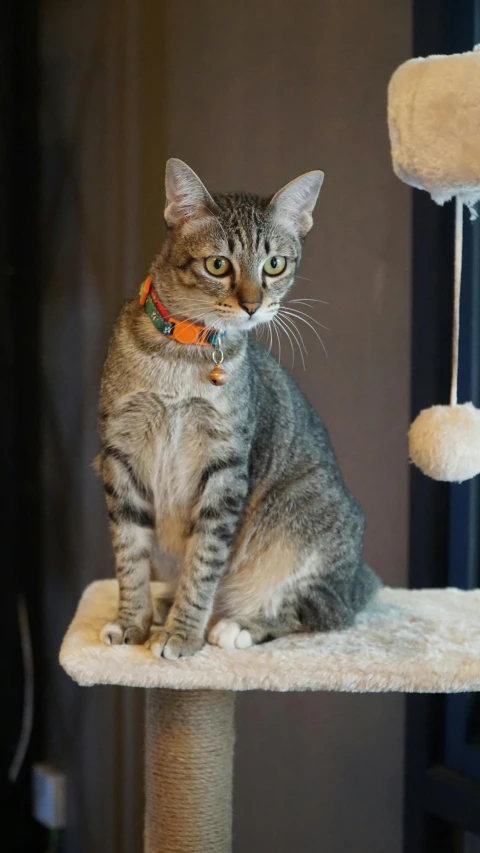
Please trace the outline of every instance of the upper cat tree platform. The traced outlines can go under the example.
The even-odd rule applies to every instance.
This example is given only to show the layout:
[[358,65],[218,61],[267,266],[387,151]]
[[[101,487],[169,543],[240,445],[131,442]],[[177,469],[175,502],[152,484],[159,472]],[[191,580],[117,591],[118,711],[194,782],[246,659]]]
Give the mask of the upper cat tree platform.
[[[208,646],[193,657],[177,661],[157,660],[146,648],[133,646],[105,646],[99,639],[101,627],[116,616],[118,592],[117,581],[107,580],[94,582],[86,590],[61,648],[60,661],[67,673],[81,685],[106,684],[184,690],[210,689],[220,691],[261,690],[286,691],[323,690],[351,692],[455,692],[480,690],[480,591],[383,589],[351,629],[326,634],[296,635],[245,650],[228,651]],[[157,596],[163,585],[152,584]]]

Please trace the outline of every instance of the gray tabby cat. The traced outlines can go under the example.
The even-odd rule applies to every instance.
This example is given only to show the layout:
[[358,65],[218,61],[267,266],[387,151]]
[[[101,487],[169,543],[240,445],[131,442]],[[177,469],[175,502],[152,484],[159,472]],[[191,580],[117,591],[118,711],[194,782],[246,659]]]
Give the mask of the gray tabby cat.
[[[378,579],[362,560],[364,516],[343,483],[325,427],[294,381],[248,333],[259,324],[271,322],[292,285],[323,178],[322,171],[305,173],[268,199],[246,194],[210,194],[195,173],[184,163],[174,159],[167,162],[165,219],[169,230],[163,248],[150,269],[154,294],[174,319],[186,319],[226,333],[216,346],[217,362],[222,348],[227,382],[220,388],[210,383],[213,347],[180,343],[159,331],[137,297],[126,303],[116,325],[103,374],[100,409],[101,450],[97,462],[104,481],[120,591],[118,619],[104,627],[101,638],[108,643],[144,643],[147,639],[155,655],[171,659],[194,654],[207,640],[224,648],[242,648],[292,632],[337,630],[350,625],[378,587]],[[164,626],[150,634],[154,615],[149,584],[151,573],[167,567],[177,585]]]

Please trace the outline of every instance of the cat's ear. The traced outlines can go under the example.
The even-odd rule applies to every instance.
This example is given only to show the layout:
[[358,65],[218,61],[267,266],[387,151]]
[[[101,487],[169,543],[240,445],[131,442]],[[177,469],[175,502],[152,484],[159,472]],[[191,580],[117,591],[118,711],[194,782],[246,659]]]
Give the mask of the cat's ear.
[[190,167],[179,159],[172,158],[167,161],[166,167],[165,184],[166,196],[165,219],[168,226],[175,226],[190,219],[194,220],[205,218],[213,214],[215,203],[200,179]]
[[324,178],[324,173],[318,169],[306,173],[291,181],[274,195],[269,204],[269,208],[275,217],[289,227],[294,227],[303,238],[311,228],[313,223],[312,215]]

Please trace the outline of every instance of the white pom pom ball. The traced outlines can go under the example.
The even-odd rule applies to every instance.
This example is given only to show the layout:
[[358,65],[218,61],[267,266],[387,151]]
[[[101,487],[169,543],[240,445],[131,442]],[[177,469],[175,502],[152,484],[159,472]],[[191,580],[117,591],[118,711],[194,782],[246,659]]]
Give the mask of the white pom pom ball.
[[411,425],[409,432],[409,451],[411,461],[427,475],[436,480],[460,483],[480,473],[480,411],[471,402],[460,405],[448,406],[437,405],[422,411]]

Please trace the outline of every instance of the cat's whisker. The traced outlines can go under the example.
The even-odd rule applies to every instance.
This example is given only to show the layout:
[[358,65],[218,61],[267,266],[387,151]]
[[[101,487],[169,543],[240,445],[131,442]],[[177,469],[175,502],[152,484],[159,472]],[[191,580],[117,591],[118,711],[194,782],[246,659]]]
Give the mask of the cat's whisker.
[[285,316],[282,311],[282,317],[284,322],[289,324],[289,328],[294,328],[296,332],[300,335],[304,352],[308,355],[308,352],[299,329],[296,325],[294,320],[290,316],[286,315]]
[[293,327],[300,336],[302,343],[303,349],[306,355],[308,355],[307,349],[305,345],[305,342],[299,328],[296,324],[294,319],[287,314],[284,314],[282,310],[283,322],[291,324],[289,328]]
[[282,319],[277,314],[276,320],[280,328],[284,333],[286,335],[292,351],[292,371],[295,366],[295,349],[293,345],[292,337],[288,329],[285,325]]
[[[183,321],[186,320],[194,320],[196,316],[198,318],[212,310],[207,303],[203,305],[199,305],[198,303],[190,303],[187,305],[178,304],[178,310],[174,310],[172,313],[173,316]],[[190,316],[181,318],[186,314]]]
[[186,328],[190,328],[195,325],[205,317],[209,315],[212,312],[208,311],[191,318],[187,318],[184,320],[180,322],[184,323],[188,323],[187,324]]
[[179,311],[189,313],[196,311],[208,310],[212,310],[210,305],[207,303],[202,304],[194,303],[189,303],[188,305],[184,305],[180,304],[179,307]]
[[260,341],[263,336],[265,329],[266,323],[262,323],[257,326],[256,326],[254,330],[257,342],[258,341]]
[[205,311],[209,309],[212,310],[210,301],[205,301],[202,303],[195,301],[190,300],[187,304],[183,303],[179,303],[179,312],[175,313],[184,312],[189,313],[200,310],[204,309]]
[[182,322],[190,322],[193,324],[198,321],[202,319],[206,316],[212,312],[209,310],[201,313],[195,313],[195,315],[190,317],[185,318]]
[[227,323],[222,319],[220,318],[214,322],[219,326],[218,330],[222,333],[228,330],[228,323]]
[[304,371],[306,368],[305,361],[303,353],[308,354],[303,338],[300,332],[296,326],[293,320],[284,316],[282,319],[285,324],[290,330],[292,334],[299,349]]
[[291,368],[293,372],[295,361],[295,354],[294,349],[293,342],[290,335],[288,330],[278,315],[273,318],[273,323],[278,322],[280,328],[286,335],[290,345],[292,352],[292,366]]
[[192,325],[201,320],[205,320],[210,314],[211,317],[210,325],[218,329],[222,332],[228,330],[228,318],[223,317],[217,313],[214,305],[213,307],[209,300],[202,305],[198,305],[198,302],[192,303],[191,300],[187,306],[180,306],[181,313],[190,311],[199,307],[207,307],[207,309],[201,313],[195,313],[195,315],[191,317],[186,318],[181,322],[187,322],[191,321],[191,325]]
[[298,309],[289,309],[283,308],[283,310],[292,314],[293,315],[306,317],[314,323],[325,330],[330,331],[330,329],[322,324],[314,318],[309,314]]
[[280,366],[281,356],[281,345],[280,336],[278,330],[276,322],[275,324],[275,319],[273,316],[272,320],[272,324],[277,338],[279,350],[278,357],[278,362],[277,373]]
[[269,323],[267,327],[267,328],[269,335],[269,340],[270,340],[268,352],[271,353],[271,351],[273,343],[273,337],[271,329],[271,324]]
[[183,303],[187,302],[195,304],[203,303],[206,304],[212,304],[212,299],[205,294],[200,292],[195,292],[197,293],[180,294],[175,298]]
[[203,312],[213,311],[214,309],[210,301],[203,304],[198,304],[198,302],[191,302],[187,305],[180,306],[186,311],[205,311]]
[[[306,325],[310,327],[315,334],[319,340],[325,353],[327,360],[328,358],[328,353],[326,349],[325,345],[320,335],[315,327],[310,323],[303,317],[298,315],[294,315],[298,320],[303,321]],[[282,312],[289,310],[282,308]]]
[[330,303],[324,300],[309,298],[299,298],[301,299],[297,299],[287,300],[287,304],[294,303],[305,303],[314,302],[321,303],[327,305],[331,304]]
[[[195,314],[191,316],[184,317],[178,316],[176,318],[179,322],[186,323],[193,323],[197,322],[204,316],[210,312],[205,312],[201,313],[195,312]],[[178,312],[178,314],[183,314],[183,312]]]

